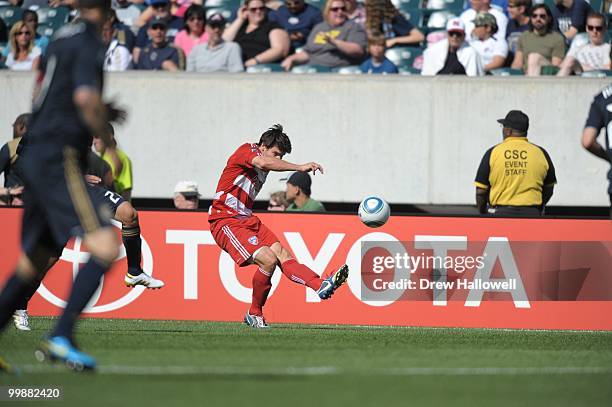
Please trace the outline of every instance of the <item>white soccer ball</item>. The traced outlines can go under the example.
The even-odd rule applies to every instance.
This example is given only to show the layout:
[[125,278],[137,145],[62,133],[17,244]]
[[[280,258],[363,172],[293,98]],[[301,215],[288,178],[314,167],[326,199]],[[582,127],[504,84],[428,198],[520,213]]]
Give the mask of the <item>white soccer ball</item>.
[[376,196],[369,196],[362,200],[359,206],[358,215],[361,221],[366,225],[373,228],[382,226],[386,223],[390,215],[390,205],[383,199]]

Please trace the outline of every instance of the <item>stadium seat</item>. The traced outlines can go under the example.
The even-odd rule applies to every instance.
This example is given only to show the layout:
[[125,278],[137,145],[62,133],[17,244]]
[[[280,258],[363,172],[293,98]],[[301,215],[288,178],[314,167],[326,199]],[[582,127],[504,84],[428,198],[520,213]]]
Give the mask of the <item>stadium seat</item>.
[[392,2],[398,9],[402,8],[411,9],[418,9],[422,7],[422,0],[393,0]]
[[603,8],[604,2],[603,0],[586,0],[589,4],[590,2],[591,7],[594,11],[601,12]]
[[523,75],[523,71],[519,69],[503,68],[499,68],[497,69],[491,70],[490,73],[495,76],[521,76]]
[[581,77],[592,78],[602,78],[612,76],[612,70],[597,70],[595,71],[590,71],[584,72],[580,75]]
[[292,73],[301,74],[324,73],[328,73],[331,72],[331,68],[324,66],[311,64],[308,64],[304,65],[299,65],[292,68],[291,71]]
[[349,66],[334,68],[333,67],[332,72],[342,74],[362,74],[362,72],[359,66],[353,65],[355,66]]
[[221,7],[224,8],[237,9],[241,6],[241,1],[239,0],[206,0],[205,5],[206,9],[213,8],[217,8]]
[[415,26],[418,27],[422,26],[423,15],[423,11],[419,9],[406,7],[402,5],[399,10],[404,16],[407,19]]
[[427,22],[427,28],[431,30],[436,30],[445,29],[447,21],[451,18],[457,16],[453,12],[444,10],[445,11],[436,11],[431,14]]
[[422,55],[423,51],[421,48],[415,47],[395,47],[387,50],[386,49],[385,56],[398,67],[411,67],[414,60],[417,56]]
[[14,23],[20,20],[23,12],[21,8],[12,6],[4,6],[0,8],[0,18],[4,21],[7,26],[7,28],[9,31]]
[[246,72],[249,73],[261,73],[280,72],[284,72],[284,70],[281,66],[280,64],[276,64],[270,63],[272,64],[260,64],[252,66],[246,68]]
[[232,9],[223,7],[215,7],[213,8],[208,8],[206,11],[206,16],[207,20],[211,16],[216,13],[220,13],[228,22],[232,22],[235,16]]
[[66,7],[60,7],[56,8],[40,8],[36,10],[39,20],[39,24],[45,25],[54,29],[57,30],[68,22],[69,14],[69,9]]
[[325,5],[325,0],[306,0],[306,3],[316,7],[322,11]]
[[51,26],[44,24],[42,24],[37,27],[37,34],[51,38],[55,32],[56,30]]
[[414,68],[407,66],[400,66],[402,67],[398,67],[399,73],[401,75],[420,75],[421,73],[421,71],[415,68]]

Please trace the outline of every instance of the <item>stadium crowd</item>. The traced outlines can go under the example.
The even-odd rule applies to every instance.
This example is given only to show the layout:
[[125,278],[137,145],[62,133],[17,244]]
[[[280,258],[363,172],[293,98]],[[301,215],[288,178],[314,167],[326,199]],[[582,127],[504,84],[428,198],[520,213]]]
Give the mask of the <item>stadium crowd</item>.
[[[366,0],[308,0],[245,0],[242,5],[239,0],[113,0],[113,12],[103,31],[103,41],[107,47],[105,66],[106,71],[153,70],[204,72],[263,72],[290,71],[300,73],[328,72],[392,74],[396,73],[429,75],[450,74],[477,76],[488,74],[507,75],[566,75],[605,76],[611,69],[608,24],[609,0],[548,0],[532,4],[532,0]],[[0,67],[16,70],[36,70],[53,33],[78,16],[74,8],[76,0],[0,0]]]

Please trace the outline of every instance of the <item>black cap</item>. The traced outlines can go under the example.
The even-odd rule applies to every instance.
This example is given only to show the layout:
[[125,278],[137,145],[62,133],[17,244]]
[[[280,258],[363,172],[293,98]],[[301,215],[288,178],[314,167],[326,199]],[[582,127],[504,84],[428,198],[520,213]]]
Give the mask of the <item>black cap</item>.
[[224,16],[220,13],[213,13],[207,20],[207,25],[211,26],[212,27],[225,27],[225,26],[227,22]]
[[166,29],[168,26],[168,22],[166,18],[156,17],[149,21],[148,27],[151,28],[154,26],[161,25],[165,27]]
[[288,183],[300,188],[306,195],[311,196],[311,185],[312,183],[310,175],[308,173],[299,171],[294,173],[287,179],[287,183]]
[[511,110],[504,119],[498,119],[497,121],[505,127],[520,131],[527,132],[529,125],[529,119],[526,114],[519,110]]

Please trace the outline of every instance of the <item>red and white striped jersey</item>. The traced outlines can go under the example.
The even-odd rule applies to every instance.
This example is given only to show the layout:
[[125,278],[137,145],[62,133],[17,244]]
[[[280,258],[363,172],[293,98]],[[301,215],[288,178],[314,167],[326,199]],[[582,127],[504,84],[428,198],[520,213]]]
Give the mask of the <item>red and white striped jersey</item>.
[[253,166],[252,162],[253,158],[262,155],[255,143],[247,143],[240,146],[229,158],[219,180],[212,204],[209,209],[209,221],[222,218],[235,217],[248,217],[252,215],[252,209],[255,198],[261,189],[269,173]]

